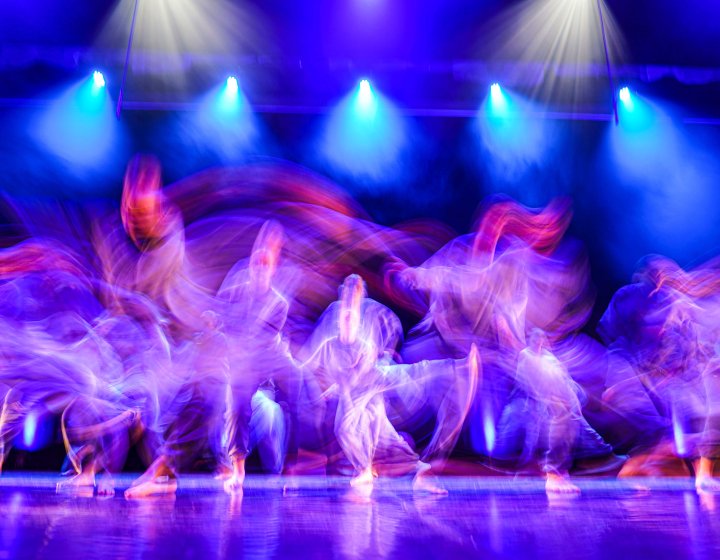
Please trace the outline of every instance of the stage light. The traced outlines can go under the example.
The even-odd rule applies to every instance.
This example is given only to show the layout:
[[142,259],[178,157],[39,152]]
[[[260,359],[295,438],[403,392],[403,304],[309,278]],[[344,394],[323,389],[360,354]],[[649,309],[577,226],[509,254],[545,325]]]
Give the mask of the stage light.
[[97,71],[68,88],[43,111],[38,116],[38,120],[33,126],[33,135],[45,147],[78,170],[91,168],[100,169],[110,162],[114,151],[120,130],[117,126],[113,105],[102,74]]
[[632,99],[630,91],[628,87],[624,87],[620,89],[619,94],[619,99],[626,105],[630,104]]
[[495,117],[504,117],[508,116],[509,109],[508,104],[508,100],[499,83],[493,83],[490,88],[490,102],[488,107],[490,116]]
[[183,121],[183,126],[191,127],[194,139],[212,150],[226,162],[237,162],[255,149],[259,140],[259,130],[251,106],[235,76],[230,76],[200,98],[198,110]]
[[[581,100],[592,88],[591,81],[585,78],[588,65],[607,65],[606,48],[613,55],[609,63],[614,64],[623,51],[623,43],[621,33],[606,0],[534,0],[522,2],[513,2],[486,27],[493,30],[482,42],[480,54],[496,61],[513,60],[514,64],[506,67],[502,79],[507,83],[522,84],[533,88],[532,97],[537,101],[553,101],[561,91],[571,99]],[[536,66],[540,68],[562,67],[562,72],[546,73],[541,78],[527,69]]]
[[99,71],[95,70],[93,74],[93,83],[94,87],[99,88],[105,87],[106,83],[103,74]]
[[377,117],[378,103],[377,96],[371,86],[370,82],[366,79],[361,79],[354,93],[354,109],[359,123],[364,121],[367,126]]
[[393,103],[383,96],[382,92],[374,89],[368,79],[361,79],[355,88],[344,97],[333,109],[328,118],[321,144],[323,152],[328,162],[340,170],[356,176],[363,176],[367,178],[379,178],[396,171],[396,164],[406,142],[405,124]]
[[96,42],[103,47],[114,48],[128,43],[128,26],[135,12],[137,16],[132,37],[132,52],[146,52],[154,54],[143,58],[143,71],[160,79],[165,83],[180,86],[189,86],[192,79],[187,71],[188,56],[204,56],[199,53],[215,53],[221,56],[231,56],[239,52],[263,50],[266,39],[258,10],[253,6],[254,2],[242,2],[223,0],[116,0],[105,3],[115,5]]
[[373,96],[373,92],[369,82],[367,79],[361,79],[359,86],[358,95],[357,99],[359,104],[363,106],[367,106],[372,102]]
[[[527,99],[510,89],[505,89],[495,82],[490,87],[479,109],[477,117],[477,128],[479,147],[490,156],[487,168],[495,175],[495,182],[499,185],[517,184],[525,186],[521,178],[536,165],[544,163],[555,141],[548,137],[552,130],[550,123],[545,119],[532,116],[540,111],[539,105]],[[531,205],[537,202],[542,195],[538,190],[524,188],[513,195]],[[490,444],[487,433],[484,440]]]
[[238,92],[239,88],[237,79],[233,76],[231,76],[227,78],[226,85],[226,89],[227,93],[231,94],[235,94]]
[[240,114],[244,109],[244,97],[240,89],[238,79],[234,76],[229,76],[226,80],[224,84],[217,89],[205,101],[214,98],[214,102],[215,106],[214,110],[218,117],[225,119],[229,117],[234,117]]
[[635,112],[635,100],[628,87],[623,87],[619,90],[618,97],[621,103],[621,113],[625,115],[626,117]]

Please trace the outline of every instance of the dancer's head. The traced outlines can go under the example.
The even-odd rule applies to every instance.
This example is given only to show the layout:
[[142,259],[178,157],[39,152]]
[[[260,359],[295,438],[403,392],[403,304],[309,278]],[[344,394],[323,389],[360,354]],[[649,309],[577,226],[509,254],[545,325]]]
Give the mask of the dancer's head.
[[252,253],[250,260],[250,278],[253,285],[262,293],[270,289],[277,266],[276,254],[263,248]]
[[539,328],[534,328],[530,330],[528,335],[527,342],[528,347],[534,352],[538,353],[548,346],[548,341],[547,336],[543,330]]
[[121,215],[124,227],[132,239],[137,242],[139,238],[151,238],[157,233],[158,225],[162,218],[164,200],[161,191],[161,167],[159,162],[155,157],[146,155],[135,155],[128,165],[124,179],[122,199]]
[[252,250],[253,252],[263,249],[275,254],[278,258],[284,244],[284,230],[281,224],[274,220],[267,220],[262,225],[256,237]]
[[284,235],[282,226],[278,222],[272,221],[267,221],[262,226],[256,238],[250,259],[250,275],[252,283],[262,292],[267,291],[270,287],[277,267],[284,240]]
[[361,315],[361,303],[366,294],[365,284],[362,278],[357,274],[353,274],[346,277],[340,288],[340,306],[339,319],[340,341],[347,343],[353,343],[357,338],[360,325]]

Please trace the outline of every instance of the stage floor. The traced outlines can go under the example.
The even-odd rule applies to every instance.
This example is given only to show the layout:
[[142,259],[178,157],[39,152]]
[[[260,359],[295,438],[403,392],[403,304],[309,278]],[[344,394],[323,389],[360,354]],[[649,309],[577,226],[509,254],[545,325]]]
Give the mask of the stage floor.
[[[441,480],[450,493],[443,497],[413,494],[408,480],[380,479],[368,503],[355,498],[345,478],[300,477],[298,490],[283,494],[284,478],[249,475],[243,498],[227,496],[210,476],[183,476],[176,497],[127,501],[121,494],[133,478],[125,475],[118,479],[119,493],[113,498],[71,496],[54,492],[59,476],[7,472],[0,479],[0,558],[263,558],[492,558],[529,559],[542,557],[603,559],[636,558],[718,558],[720,553],[720,496],[698,496],[688,479],[580,480],[581,496],[547,499],[542,481],[500,478],[445,478]],[[633,485],[644,485],[647,489],[637,490]]]

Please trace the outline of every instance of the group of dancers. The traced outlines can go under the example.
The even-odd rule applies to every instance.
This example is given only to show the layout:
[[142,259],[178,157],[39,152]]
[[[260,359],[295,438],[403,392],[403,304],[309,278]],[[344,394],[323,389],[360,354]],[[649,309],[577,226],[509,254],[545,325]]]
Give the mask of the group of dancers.
[[119,210],[112,205],[5,201],[6,227],[0,258],[0,317],[5,335],[0,342],[0,469],[12,443],[38,409],[58,416],[72,475],[61,488],[96,488],[99,494],[114,494],[113,474],[121,472],[133,445],[148,468],[125,493],[128,499],[175,492],[180,474],[210,464],[230,494],[242,493],[247,457],[256,451],[264,471],[292,475],[320,471],[350,474],[352,490],[367,497],[377,476],[410,476],[416,492],[445,493],[436,477],[461,450],[466,464],[509,473],[542,473],[549,493],[577,493],[570,472],[606,472],[623,476],[693,473],[699,492],[720,491],[713,470],[720,451],[720,273],[714,261],[687,272],[659,255],[642,261],[633,282],[616,293],[593,334],[587,330],[595,299],[583,245],[566,235],[572,212],[564,199],[534,211],[506,198],[491,199],[482,207],[472,233],[458,237],[441,224],[414,222],[388,228],[374,223],[353,200],[333,185],[303,170],[275,163],[206,172],[163,188],[159,162],[150,156],[136,156],[127,167]]

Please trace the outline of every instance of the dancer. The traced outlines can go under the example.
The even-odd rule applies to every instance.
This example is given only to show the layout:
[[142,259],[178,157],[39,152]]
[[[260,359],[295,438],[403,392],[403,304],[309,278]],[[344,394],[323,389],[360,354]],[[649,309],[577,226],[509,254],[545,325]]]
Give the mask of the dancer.
[[[228,339],[229,379],[226,424],[227,454],[231,462],[232,474],[223,484],[228,493],[241,493],[245,474],[245,462],[250,450],[250,429],[253,397],[264,382],[271,381],[283,391],[293,420],[297,418],[296,409],[300,385],[299,372],[290,354],[282,333],[287,318],[289,303],[273,284],[282,248],[284,232],[277,222],[267,221],[260,229],[251,254],[248,269],[240,267],[231,270],[217,296],[228,303],[224,313],[224,332]],[[275,442],[274,448],[284,448],[284,442]]]
[[711,262],[687,273],[669,259],[653,255],[642,262],[631,284],[620,289],[614,296],[599,325],[599,331],[612,350],[626,365],[609,386],[604,395],[606,404],[625,421],[624,430],[632,434],[631,459],[620,474],[626,476],[637,474],[657,474],[659,465],[667,464],[675,455],[679,470],[686,471],[682,461],[693,460],[696,487],[699,492],[720,492],[720,483],[714,472],[720,453],[720,380],[717,341],[717,326],[720,322],[718,303],[720,283],[716,267]]
[[158,407],[153,433],[158,442],[154,460],[145,472],[124,494],[129,498],[137,498],[158,494],[170,494],[176,492],[178,474],[192,466],[192,461],[206,449],[217,454],[218,427],[222,425],[225,391],[228,372],[227,343],[216,313],[207,311],[201,315],[205,325],[190,342],[185,343],[182,347],[171,350],[167,381],[170,388],[177,387],[170,392],[162,386],[163,378],[158,378],[160,395],[165,394]]
[[550,350],[546,335],[539,329],[533,329],[529,334],[527,347],[519,353],[513,393],[501,416],[497,431],[498,441],[493,454],[495,459],[516,461],[520,464],[538,460],[546,478],[546,489],[548,493],[577,493],[580,489],[569,481],[568,473],[573,461],[573,451],[583,440],[590,440],[606,454],[612,453],[612,449],[590,426],[582,414],[583,389],[569,376],[567,370]]
[[[334,320],[320,320],[319,332],[314,335],[315,347],[304,365],[319,377],[325,387],[324,396],[336,395],[338,403],[334,429],[339,445],[356,471],[350,485],[366,496],[371,492],[376,469],[386,467],[397,473],[414,473],[413,488],[438,494],[446,492],[428,479],[430,465],[421,461],[404,438],[400,436],[387,417],[385,403],[385,393],[399,383],[434,375],[437,370],[444,368],[466,367],[473,371],[472,377],[477,378],[477,351],[473,349],[467,361],[461,365],[452,360],[445,360],[433,363],[426,362],[410,365],[396,365],[388,362],[386,352],[393,349],[392,341],[397,339],[393,325],[397,320],[388,308],[366,297],[365,284],[358,275],[349,275],[341,286],[339,304],[330,307],[326,316]],[[397,375],[397,368],[418,370],[405,375]]]

